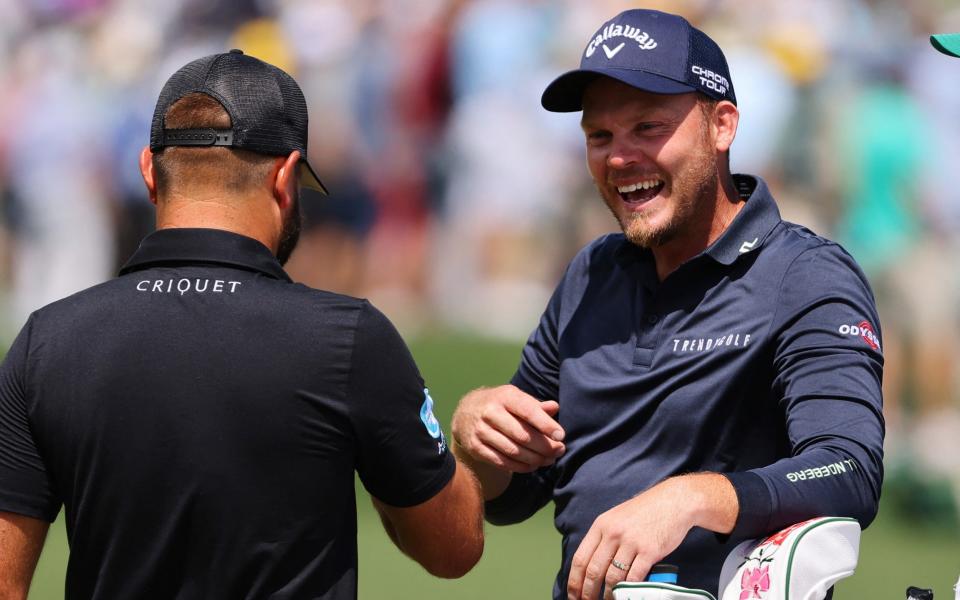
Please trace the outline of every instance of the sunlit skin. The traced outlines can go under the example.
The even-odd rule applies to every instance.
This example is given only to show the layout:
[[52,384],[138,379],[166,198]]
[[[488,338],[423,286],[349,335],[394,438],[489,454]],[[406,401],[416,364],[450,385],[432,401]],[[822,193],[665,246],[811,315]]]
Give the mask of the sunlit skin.
[[[697,94],[662,95],[642,91],[608,77],[600,77],[588,86],[583,97],[582,127],[585,137],[588,168],[601,195],[630,241],[653,251],[661,281],[682,263],[708,247],[731,222],[742,206],[723,156],[733,141],[738,120],[737,108],[728,101],[699,105]],[[617,188],[644,182],[657,184],[652,188],[622,194]]]

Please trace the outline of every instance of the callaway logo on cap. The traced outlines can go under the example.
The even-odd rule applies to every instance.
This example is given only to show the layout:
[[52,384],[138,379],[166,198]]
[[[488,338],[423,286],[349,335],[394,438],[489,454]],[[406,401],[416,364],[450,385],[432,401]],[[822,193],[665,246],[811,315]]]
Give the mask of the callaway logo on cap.
[[701,92],[716,100],[726,100],[737,103],[727,64],[722,51],[712,39],[679,16],[652,10],[632,9],[621,13],[603,25],[590,40],[584,50],[579,69],[568,72],[555,79],[545,90],[541,102],[545,109],[556,112],[574,112],[582,109],[582,94],[588,84],[601,75],[610,77],[642,90],[664,94],[675,94]]

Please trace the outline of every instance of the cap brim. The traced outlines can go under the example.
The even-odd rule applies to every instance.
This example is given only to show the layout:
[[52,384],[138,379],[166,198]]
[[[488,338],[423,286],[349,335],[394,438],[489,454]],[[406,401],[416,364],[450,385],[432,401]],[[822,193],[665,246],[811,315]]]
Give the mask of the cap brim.
[[314,170],[307,160],[301,159],[302,167],[300,177],[300,184],[304,187],[317,191],[325,195],[329,195],[328,191],[322,183]]
[[955,57],[960,57],[960,33],[948,33],[946,34],[936,34],[930,36],[930,41],[934,48],[947,55]]
[[546,110],[554,112],[573,112],[582,110],[582,96],[587,86],[600,76],[609,77],[645,91],[662,94],[679,94],[697,91],[694,87],[653,73],[628,69],[577,69],[561,75],[548,85],[541,98],[541,104]]

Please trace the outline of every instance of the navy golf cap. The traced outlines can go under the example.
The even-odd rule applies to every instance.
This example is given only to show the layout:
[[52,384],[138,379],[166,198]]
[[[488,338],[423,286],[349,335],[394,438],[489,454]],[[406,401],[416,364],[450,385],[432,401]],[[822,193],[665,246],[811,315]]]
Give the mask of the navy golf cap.
[[[307,160],[308,114],[307,105],[301,89],[292,77],[281,69],[235,49],[228,52],[204,57],[188,63],[171,76],[161,90],[153,116],[150,138],[150,150],[156,152],[169,146],[226,146],[274,156],[286,156],[295,150],[299,151],[303,167],[300,184],[326,194],[326,189]],[[191,93],[201,93],[211,96],[222,105],[231,118],[231,129],[166,129],[164,123],[166,112],[172,104]]]
[[552,112],[571,112],[582,110],[582,95],[587,85],[599,76],[607,76],[648,92],[667,94],[701,92],[716,100],[728,100],[736,104],[736,99],[726,60],[722,51],[712,39],[680,16],[647,9],[626,10],[602,25],[586,46],[579,69],[565,73],[548,85],[541,99],[542,106]]

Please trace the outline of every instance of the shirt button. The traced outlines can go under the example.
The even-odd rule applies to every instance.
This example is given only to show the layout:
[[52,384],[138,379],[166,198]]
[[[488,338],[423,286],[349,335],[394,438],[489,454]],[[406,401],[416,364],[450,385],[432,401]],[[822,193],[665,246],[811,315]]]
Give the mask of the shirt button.
[[652,314],[647,317],[647,320],[648,324],[652,325],[657,323],[659,319],[658,315]]

